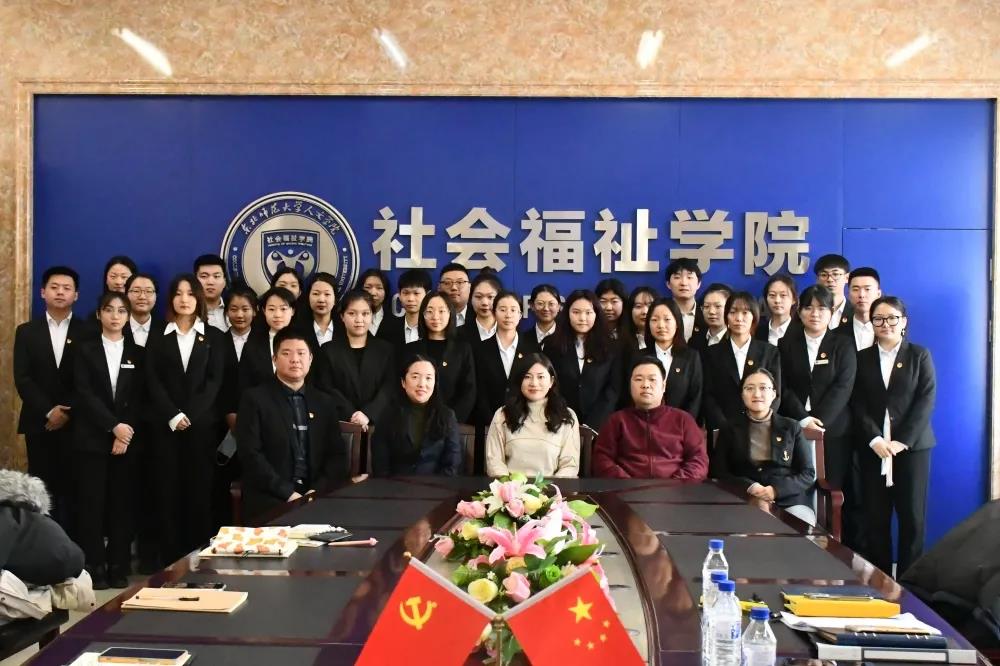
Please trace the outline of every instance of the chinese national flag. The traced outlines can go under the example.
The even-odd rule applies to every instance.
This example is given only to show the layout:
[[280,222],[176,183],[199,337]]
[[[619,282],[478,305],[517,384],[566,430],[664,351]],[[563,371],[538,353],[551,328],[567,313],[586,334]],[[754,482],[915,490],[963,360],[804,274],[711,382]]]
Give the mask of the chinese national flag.
[[519,605],[506,614],[506,621],[533,666],[565,666],[568,662],[574,666],[619,665],[645,664],[628,634],[601,588],[590,568],[577,572]]
[[496,616],[492,610],[469,597],[465,592],[415,558],[411,558],[410,563],[390,596],[369,637],[356,664],[361,665],[384,666],[388,664],[405,663],[409,666],[434,665],[446,666],[463,664],[471,652],[486,626]]

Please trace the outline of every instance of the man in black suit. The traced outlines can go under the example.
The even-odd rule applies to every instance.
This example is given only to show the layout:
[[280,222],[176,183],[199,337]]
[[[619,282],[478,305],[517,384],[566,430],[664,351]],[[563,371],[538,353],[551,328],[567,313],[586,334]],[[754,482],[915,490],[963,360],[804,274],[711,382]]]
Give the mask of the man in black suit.
[[665,271],[665,283],[668,290],[680,309],[682,316],[685,342],[689,342],[694,335],[703,335],[707,328],[703,314],[696,301],[697,293],[702,281],[702,272],[696,260],[688,258],[680,258],[670,262]]
[[348,475],[347,453],[337,423],[350,417],[349,407],[339,398],[320,391],[305,383],[313,358],[306,336],[289,326],[275,334],[274,345],[275,378],[249,390],[242,397],[237,423],[237,438],[243,474],[243,495],[245,514],[251,518],[287,502],[347,479]]
[[848,280],[848,299],[853,310],[853,315],[849,323],[835,329],[837,333],[849,337],[854,343],[856,351],[860,351],[874,345],[874,329],[870,320],[870,307],[873,302],[882,296],[879,273],[872,267],[860,267],[851,271]]
[[453,262],[444,266],[440,271],[439,290],[446,294],[456,314],[456,326],[460,327],[475,319],[475,312],[470,304],[471,290],[471,282],[467,268],[461,264]]
[[399,317],[387,316],[381,324],[377,337],[386,341],[393,345],[396,350],[401,350],[404,345],[419,339],[419,320],[420,308],[424,298],[432,288],[432,276],[424,269],[410,269],[401,273],[397,281],[397,288],[400,304],[404,311],[403,316]]
[[824,286],[832,292],[834,297],[834,308],[829,326],[830,330],[836,329],[843,324],[849,324],[853,316],[853,309],[851,305],[846,299],[844,293],[850,271],[850,264],[845,257],[835,254],[827,254],[819,258],[814,265],[814,273],[817,278],[817,284]]
[[72,308],[78,297],[78,273],[67,266],[53,266],[43,273],[40,293],[46,307],[45,316],[22,324],[16,329],[14,347],[14,383],[22,402],[17,433],[25,435],[29,475],[41,478],[53,498],[52,517],[70,531],[68,478],[72,437],[71,410],[72,406],[74,345],[85,337],[86,323],[73,317]]

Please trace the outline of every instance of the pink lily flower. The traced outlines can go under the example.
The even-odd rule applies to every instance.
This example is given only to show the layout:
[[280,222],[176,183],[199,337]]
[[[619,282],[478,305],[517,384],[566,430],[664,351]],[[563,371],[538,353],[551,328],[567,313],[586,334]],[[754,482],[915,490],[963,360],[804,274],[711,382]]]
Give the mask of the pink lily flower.
[[456,508],[456,512],[463,517],[476,519],[485,517],[486,513],[486,507],[482,502],[478,501],[471,502],[465,501],[460,501]]
[[449,537],[443,537],[436,540],[434,546],[435,551],[446,558],[450,554],[454,547],[454,541]]
[[[491,489],[496,496],[499,497],[502,502],[507,503],[519,495],[523,483],[516,481],[507,481],[509,482],[499,483],[495,482],[491,484]],[[495,488],[492,487],[494,485],[498,486]]]
[[480,555],[476,557],[471,559],[466,563],[466,567],[471,570],[477,569],[480,564],[490,564],[487,555]]
[[501,559],[510,557],[532,555],[543,558],[545,557],[545,550],[535,542],[542,536],[543,528],[537,521],[530,521],[513,532],[507,529],[490,527],[482,528],[479,533],[481,543],[496,546],[489,556],[489,563],[492,564]]
[[513,498],[507,502],[506,507],[511,516],[515,518],[518,518],[522,516],[524,512],[524,505],[522,500],[518,498]]

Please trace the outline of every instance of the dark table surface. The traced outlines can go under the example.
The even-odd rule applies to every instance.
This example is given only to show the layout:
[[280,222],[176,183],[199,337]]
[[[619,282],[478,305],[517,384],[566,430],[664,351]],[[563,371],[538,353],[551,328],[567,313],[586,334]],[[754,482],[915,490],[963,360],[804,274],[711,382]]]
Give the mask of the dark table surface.
[[[374,548],[300,548],[287,559],[203,558],[189,555],[143,583],[155,587],[169,581],[223,581],[229,589],[249,592],[248,603],[230,615],[143,611],[123,613],[119,604],[138,590],[136,585],[77,623],[29,663],[62,666],[83,652],[119,645],[184,647],[196,654],[197,664],[352,664],[406,564],[404,553],[425,554],[431,538],[453,520],[455,503],[486,487],[490,479],[478,477],[398,479],[372,479],[292,503],[284,513],[269,517],[269,524],[327,523],[346,527],[358,538],[376,537],[380,543]],[[692,485],[663,480],[557,479],[562,493],[591,496],[630,553],[655,637],[652,664],[700,664],[700,625],[697,603],[701,582],[701,566],[710,536],[724,538],[731,573],[741,599],[756,594],[775,610],[781,607],[779,588],[786,583],[829,585],[868,584],[956,639],[961,646],[972,647],[919,600],[819,528],[810,527],[775,507],[752,503],[714,483]],[[807,659],[811,652],[807,640],[776,622],[780,656]]]

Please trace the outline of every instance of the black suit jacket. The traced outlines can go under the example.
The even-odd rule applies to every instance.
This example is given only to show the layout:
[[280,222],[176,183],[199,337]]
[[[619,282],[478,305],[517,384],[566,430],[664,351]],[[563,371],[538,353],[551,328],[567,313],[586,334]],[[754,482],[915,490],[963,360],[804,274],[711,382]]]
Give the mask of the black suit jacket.
[[346,337],[338,336],[322,346],[319,357],[314,361],[315,385],[320,389],[332,394],[337,391],[350,407],[350,413],[361,410],[374,425],[380,425],[393,394],[399,387],[392,345],[369,334],[361,362],[360,371]]
[[549,336],[543,345],[543,352],[551,361],[556,371],[560,392],[570,408],[574,410],[580,423],[599,430],[616,407],[622,383],[622,360],[618,346],[611,344],[608,357],[603,360],[585,358],[582,373],[579,366],[576,350],[572,348],[566,352],[559,350]]
[[936,391],[935,371],[931,357],[927,349],[903,340],[890,375],[889,385],[887,389],[882,378],[878,343],[857,353],[857,374],[852,397],[852,408],[859,437],[859,446],[865,447],[874,438],[882,435],[884,415],[888,409],[892,439],[907,445],[912,451],[932,448],[936,443],[930,420],[934,407]]
[[523,345],[525,354],[534,353],[542,353],[542,343],[538,342],[534,319],[529,325],[519,332],[519,347]]
[[270,380],[274,375],[273,361],[271,352],[269,330],[265,327],[252,329],[244,346],[238,365],[238,392],[240,396],[246,391]]
[[[439,380],[440,394],[445,402],[453,411],[459,424],[469,422],[476,404],[477,384],[475,364],[471,346],[463,340],[451,339],[446,342],[445,350],[441,363]],[[428,355],[426,341],[418,340],[406,345],[400,357],[401,364],[412,353]]]
[[[147,339],[147,345],[149,337],[150,338],[162,336],[165,329],[166,324],[165,320],[159,318],[151,314],[150,329]],[[135,343],[133,332],[131,328],[131,324],[127,323],[123,330],[123,334],[127,342]],[[99,336],[100,331],[98,331]]]
[[[285,502],[295,489],[292,480],[294,465],[292,450],[293,418],[288,397],[278,379],[274,378],[247,391],[242,397],[237,420],[237,442],[243,477],[242,485],[243,499],[247,516],[256,516]],[[307,384],[303,388],[309,415],[309,472],[308,487],[319,492],[331,485],[345,480],[349,474],[347,448],[341,435],[338,421],[348,416],[347,406],[335,398]]]
[[[473,347],[477,382],[477,403],[475,413],[475,424],[487,426],[491,423],[494,414],[505,402],[509,385],[509,379],[505,371],[495,335],[487,339],[479,342]],[[512,368],[512,374],[527,354],[528,337],[536,340],[533,329],[528,335],[519,333]]]
[[126,339],[124,345],[115,392],[112,396],[111,382],[102,340],[98,338],[85,341],[78,347],[75,363],[74,376],[76,397],[73,411],[75,419],[74,444],[76,449],[109,454],[114,438],[110,431],[119,423],[125,423],[135,428],[145,404],[144,349]]
[[397,317],[393,315],[390,309],[386,309],[383,318],[376,335],[378,339],[385,341],[396,347],[402,347],[405,343],[403,328],[404,316]]
[[196,335],[195,341],[186,372],[183,366],[175,332],[148,339],[145,356],[146,378],[151,404],[154,428],[161,432],[169,430],[168,422],[182,411],[196,428],[213,428],[218,421],[216,399],[223,382],[225,361],[223,333],[205,323],[205,333]]
[[73,406],[74,390],[74,364],[77,347],[88,338],[86,323],[74,314],[69,323],[67,336],[60,365],[56,366],[47,319],[43,316],[19,325],[15,333],[13,360],[15,386],[22,401],[22,405],[18,423],[17,434],[31,434],[43,432],[47,420],[46,415],[55,405]]
[[[728,420],[739,416],[745,409],[742,399],[740,385],[742,375],[738,372],[731,342],[727,334],[720,343],[707,348],[703,356],[704,368],[703,412],[708,430],[724,428]],[[781,369],[778,349],[766,342],[751,339],[744,368],[744,373],[761,368],[767,369],[775,378],[775,387],[780,397],[782,389]],[[779,404],[777,398],[773,407],[777,411]]]
[[745,414],[732,420],[720,433],[712,456],[711,467],[712,477],[747,489],[755,482],[765,486],[773,486],[775,493],[775,501],[779,506],[812,505],[807,494],[815,482],[816,475],[814,465],[810,463],[808,443],[798,423],[792,419],[773,414],[771,425],[771,461],[756,464],[750,457],[749,419]]
[[463,452],[456,419],[449,408],[447,416],[448,424],[445,432],[435,435],[426,435],[419,449],[414,444],[410,432],[412,408],[403,398],[399,403],[390,406],[385,425],[376,429],[372,448],[373,472],[376,476],[407,475],[437,475],[454,476],[463,472],[462,459]]
[[[770,324],[769,319],[762,316],[754,333],[754,338],[765,342],[769,342],[769,328]],[[786,337],[792,334],[803,330],[801,321],[797,316],[793,315],[789,322],[783,337]]]
[[854,310],[853,306],[849,300],[846,300],[844,309],[841,315],[840,323],[833,331],[839,331],[843,326],[847,325],[849,330],[851,330],[852,321],[854,314]]
[[[853,340],[830,331],[825,334],[819,348],[816,364],[810,371],[804,328],[796,331],[790,331],[780,340],[778,348],[781,361],[783,390],[780,410],[781,414],[799,421],[809,415],[823,421],[826,437],[840,437],[848,434],[851,428],[850,399],[854,384],[857,364]],[[809,399],[811,410],[807,411],[804,406]]]

